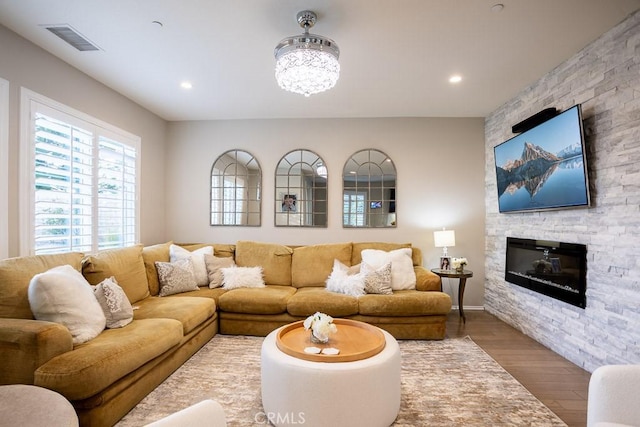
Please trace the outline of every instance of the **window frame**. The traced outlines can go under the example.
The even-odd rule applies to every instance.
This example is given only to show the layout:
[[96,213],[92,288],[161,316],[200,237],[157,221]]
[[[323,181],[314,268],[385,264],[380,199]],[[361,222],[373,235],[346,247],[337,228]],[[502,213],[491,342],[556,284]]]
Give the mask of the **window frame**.
[[[368,193],[364,191],[347,190],[343,190],[343,226],[347,227],[344,222],[348,222],[348,227],[367,227],[367,213]],[[363,211],[358,213],[358,204],[362,201]],[[352,218],[353,220],[356,223],[352,223]],[[344,209],[348,207],[348,211]],[[345,221],[345,217],[349,220]],[[348,200],[344,199],[348,198]],[[362,200],[358,199],[362,198]]]
[[[141,154],[141,138],[103,121],[25,88],[21,86],[20,121],[20,167],[19,184],[20,194],[19,199],[20,223],[19,228],[20,232],[19,247],[21,256],[31,255],[35,254],[35,147],[33,143],[35,137],[34,116],[36,112],[50,115],[71,125],[91,130],[93,136],[94,152],[92,156],[96,162],[94,171],[97,171],[100,138],[114,139],[134,149],[136,153],[135,165],[136,169],[135,174],[135,242],[140,242],[140,208]],[[94,224],[92,235],[92,253],[98,252],[97,185],[98,180],[94,179],[93,187],[96,191],[93,198],[94,210],[92,215]]]

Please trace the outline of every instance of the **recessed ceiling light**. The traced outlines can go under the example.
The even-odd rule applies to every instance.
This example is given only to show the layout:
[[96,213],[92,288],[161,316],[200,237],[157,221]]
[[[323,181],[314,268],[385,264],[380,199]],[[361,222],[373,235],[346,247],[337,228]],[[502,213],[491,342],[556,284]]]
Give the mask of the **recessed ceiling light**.
[[458,75],[454,75],[450,77],[449,80],[450,83],[454,84],[458,83],[462,81],[462,76]]
[[188,81],[185,81],[180,84],[180,86],[184,89],[191,89],[192,87],[192,83]]

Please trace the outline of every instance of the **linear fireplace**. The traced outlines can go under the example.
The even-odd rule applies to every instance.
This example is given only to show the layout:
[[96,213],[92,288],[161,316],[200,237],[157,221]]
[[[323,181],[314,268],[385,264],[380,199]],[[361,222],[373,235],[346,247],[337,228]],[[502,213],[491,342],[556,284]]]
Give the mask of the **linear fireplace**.
[[586,308],[586,245],[568,243],[507,237],[507,242],[505,276],[506,281],[532,290],[582,308]]

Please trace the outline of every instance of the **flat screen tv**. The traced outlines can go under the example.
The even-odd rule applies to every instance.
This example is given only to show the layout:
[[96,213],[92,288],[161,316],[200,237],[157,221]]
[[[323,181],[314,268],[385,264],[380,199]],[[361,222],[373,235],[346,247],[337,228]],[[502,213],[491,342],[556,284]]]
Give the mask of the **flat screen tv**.
[[582,120],[581,105],[576,105],[556,116],[498,145],[494,149],[499,207],[501,213],[584,207],[588,207],[590,203],[587,163]]

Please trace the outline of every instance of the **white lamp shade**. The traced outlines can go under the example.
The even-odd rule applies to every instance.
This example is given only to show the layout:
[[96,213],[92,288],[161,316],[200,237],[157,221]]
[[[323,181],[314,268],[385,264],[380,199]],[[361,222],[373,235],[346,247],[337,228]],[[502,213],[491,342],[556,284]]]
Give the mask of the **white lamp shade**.
[[434,231],[434,243],[435,247],[451,247],[455,246],[455,230],[442,230],[440,231]]

